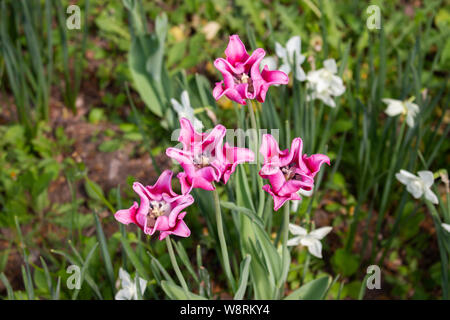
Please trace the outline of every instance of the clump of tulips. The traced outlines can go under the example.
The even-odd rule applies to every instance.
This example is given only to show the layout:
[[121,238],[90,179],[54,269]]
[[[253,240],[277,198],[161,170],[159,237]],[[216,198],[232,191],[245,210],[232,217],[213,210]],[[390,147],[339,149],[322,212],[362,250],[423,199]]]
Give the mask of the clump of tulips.
[[[252,101],[264,102],[270,85],[286,85],[289,81],[288,75],[282,71],[268,69],[267,65],[260,69],[260,64],[266,53],[262,48],[256,49],[250,56],[238,35],[232,35],[225,51],[226,59],[219,58],[213,63],[223,76],[223,80],[217,83],[212,93],[216,100],[224,96],[248,108],[253,128],[254,140],[259,144],[259,153],[246,148],[235,147],[225,139],[227,129],[219,123],[212,130],[203,133],[196,131],[191,121],[184,117],[180,119],[180,132],[178,140],[183,148],[167,148],[166,155],[180,164],[183,170],[176,175],[181,187],[181,195],[172,190],[173,171],[165,170],[153,186],[144,186],[136,181],[133,185],[134,190],[140,198],[140,203],[135,202],[129,209],[119,210],[114,217],[123,224],[135,224],[147,235],[152,236],[158,230],[160,240],[166,239],[174,270],[179,270],[169,236],[189,237],[191,233],[189,228],[183,220],[187,213],[187,208],[195,202],[192,191],[197,188],[214,192],[215,214],[223,268],[231,289],[236,293],[238,284],[232,271],[228,254],[229,249],[224,234],[220,201],[216,184],[227,184],[239,164],[253,163],[252,168],[258,170],[258,181],[260,198],[256,217],[261,216],[264,205],[264,191],[272,196],[275,212],[285,205],[284,224],[280,226],[283,237],[281,247],[277,248],[271,243],[267,234],[261,235],[262,229],[255,230],[250,219],[242,221],[243,229],[247,231],[243,236],[241,252],[253,258],[250,267],[253,282],[267,281],[267,275],[262,281],[260,273],[254,246],[267,246],[280,261],[268,261],[269,269],[271,264],[277,265],[281,263],[282,267],[276,266],[277,270],[268,270],[275,274],[268,276],[273,292],[261,292],[263,286],[255,284],[255,298],[278,298],[282,296],[290,260],[287,245],[300,244],[308,247],[315,256],[321,257],[321,246],[319,241],[331,228],[320,237],[307,236],[307,230],[298,233],[299,228],[294,225],[289,226],[289,201],[301,201],[301,194],[311,193],[314,187],[314,178],[324,163],[330,165],[330,160],[326,155],[320,154],[307,155],[302,152],[303,144],[301,137],[297,137],[292,140],[290,149],[280,150],[277,140],[269,133],[260,137]],[[288,242],[288,228],[296,235],[304,235],[301,240]],[[188,290],[182,275],[177,272],[184,290]],[[269,182],[263,185],[263,179]],[[253,211],[252,207],[245,210]],[[320,249],[316,248],[319,242]]]

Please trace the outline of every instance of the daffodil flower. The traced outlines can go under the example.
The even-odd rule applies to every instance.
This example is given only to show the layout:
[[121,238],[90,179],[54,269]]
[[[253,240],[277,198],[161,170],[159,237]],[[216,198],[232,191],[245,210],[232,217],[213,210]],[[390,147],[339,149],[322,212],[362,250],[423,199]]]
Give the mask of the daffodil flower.
[[433,185],[434,179],[433,173],[430,171],[419,171],[417,176],[407,171],[402,169],[399,173],[395,174],[398,181],[407,186],[407,191],[412,194],[415,199],[419,199],[424,195],[426,199],[434,204],[438,204],[438,199],[436,195],[431,191],[431,186]]
[[119,277],[121,284],[121,289],[117,292],[115,296],[115,300],[138,300],[137,289],[137,282],[139,279],[139,285],[141,293],[141,297],[144,294],[147,283],[147,281],[137,276],[132,283],[130,276],[124,269],[120,268],[119,273]]
[[314,230],[309,233],[304,228],[294,224],[289,224],[289,230],[295,237],[288,240],[287,245],[292,246],[302,245],[307,247],[309,252],[314,256],[318,258],[322,258],[322,245],[321,241],[332,229],[332,227],[322,227]]
[[181,103],[174,99],[171,99],[171,103],[174,109],[177,113],[179,119],[184,118],[188,119],[189,120],[193,123],[194,128],[197,130],[202,130],[203,126],[202,122],[195,117],[193,108],[191,106],[189,96],[186,90],[184,90],[181,95]]
[[406,115],[406,121],[409,127],[414,127],[415,118],[420,109],[418,105],[412,102],[414,100],[414,96],[409,99],[403,101],[394,99],[390,99],[386,98],[381,100],[388,105],[385,112],[388,116],[393,117],[401,114]]
[[336,106],[335,102],[333,98],[342,95],[345,91],[345,86],[343,85],[343,81],[340,77],[336,75],[337,71],[336,63],[334,59],[328,59],[324,61],[324,68],[308,72],[306,79],[307,79],[307,88],[312,92],[307,96],[307,100],[311,100],[318,99],[322,101],[327,105],[334,108]]
[[282,60],[282,64],[279,69],[281,71],[287,74],[289,74],[293,68],[295,71],[295,78],[300,81],[306,80],[306,76],[304,71],[300,65],[305,61],[305,56],[301,54],[301,40],[300,36],[295,36],[290,38],[286,44],[286,47],[283,47],[280,43],[276,42],[275,45],[275,50],[278,57]]

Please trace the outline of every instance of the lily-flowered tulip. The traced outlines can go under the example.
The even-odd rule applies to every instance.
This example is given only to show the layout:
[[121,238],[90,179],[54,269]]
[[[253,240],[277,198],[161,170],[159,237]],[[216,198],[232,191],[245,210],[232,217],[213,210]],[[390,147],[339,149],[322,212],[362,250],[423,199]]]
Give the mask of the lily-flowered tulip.
[[322,258],[322,245],[320,241],[332,230],[332,227],[324,227],[316,229],[308,233],[306,229],[297,225],[293,224],[289,224],[289,230],[295,237],[288,240],[287,246],[295,246],[299,245],[306,246],[309,252],[314,256],[318,258]]
[[121,287],[121,289],[117,292],[115,296],[115,300],[138,300],[138,294],[137,281],[139,281],[139,285],[141,293],[141,297],[144,293],[147,285],[147,281],[137,276],[135,278],[132,282],[130,275],[124,269],[120,268],[119,271],[119,276]]
[[289,80],[288,76],[284,73],[278,70],[270,71],[266,65],[260,72],[260,63],[265,55],[265,51],[261,48],[256,49],[250,56],[247,52],[245,46],[240,39],[238,35],[231,35],[228,46],[225,51],[226,59],[220,58],[216,59],[214,63],[215,67],[221,72],[224,80],[216,83],[213,93],[214,98],[218,100],[224,95],[231,100],[243,105],[245,105],[247,99],[255,99],[260,102],[264,102],[267,91],[270,85],[279,84],[287,84]]
[[230,147],[227,143],[223,144],[223,139],[226,133],[226,128],[222,125],[217,125],[211,132],[203,133],[196,132],[188,119],[182,118],[180,122],[181,129],[179,139],[184,149],[170,148],[166,149],[166,154],[180,163],[185,171],[178,174],[182,188],[182,193],[189,193],[192,188],[200,188],[206,190],[215,190],[213,183],[221,180],[226,183],[238,164],[249,161],[253,161],[254,155],[250,150],[243,148],[236,148]]
[[414,127],[415,118],[420,109],[418,105],[412,102],[414,100],[414,96],[409,99],[404,101],[386,98],[381,100],[388,105],[385,112],[388,116],[393,117],[401,114],[406,115],[406,122],[409,127]]
[[173,234],[182,237],[187,237],[191,234],[189,229],[183,220],[186,214],[183,210],[194,202],[193,197],[188,194],[178,195],[172,189],[171,184],[173,172],[169,170],[165,170],[160,176],[154,185],[145,187],[140,183],[136,182],[132,185],[134,190],[140,197],[140,205],[136,202],[128,209],[118,211],[115,215],[115,219],[124,224],[128,224],[133,223],[143,230],[145,234],[152,235],[157,231],[160,231],[159,240],[162,240],[169,235]]
[[302,153],[302,142],[301,138],[295,138],[291,144],[291,149],[280,151],[278,144],[274,137],[268,133],[263,136],[260,152],[264,158],[263,165],[259,173],[262,178],[269,179],[270,184],[262,186],[264,190],[273,196],[274,202],[274,210],[277,211],[287,200],[301,200],[299,192],[309,191],[313,189],[314,183],[314,178],[323,163],[330,165],[330,160],[326,155],[320,154],[315,154],[308,156]]
[[307,98],[308,100],[317,99],[321,100],[327,105],[331,107],[335,107],[336,106],[335,102],[333,98],[342,95],[345,91],[345,87],[341,78],[336,75],[337,71],[336,63],[334,59],[329,59],[324,61],[324,68],[317,70],[308,72],[306,79],[308,81],[307,85],[308,89],[313,90]]
[[189,97],[188,93],[185,89],[181,94],[181,104],[176,100],[175,99],[171,99],[171,103],[174,109],[177,113],[179,119],[184,118],[186,118],[190,120],[193,124],[195,129],[200,131],[203,127],[203,126],[202,122],[195,117],[193,108],[191,106]]
[[402,169],[399,173],[395,174],[398,181],[407,186],[407,191],[412,194],[415,199],[419,199],[424,195],[426,199],[434,204],[438,204],[438,198],[431,189],[432,184],[433,186],[434,178],[432,171],[418,171],[417,176],[407,171]]
[[278,57],[282,60],[282,64],[278,70],[285,72],[283,73],[290,74],[291,70],[295,70],[295,78],[300,81],[305,81],[306,77],[305,73],[301,66],[301,65],[305,60],[305,56],[301,54],[301,40],[300,36],[295,36],[290,38],[286,44],[286,48],[277,42],[275,44],[275,50]]

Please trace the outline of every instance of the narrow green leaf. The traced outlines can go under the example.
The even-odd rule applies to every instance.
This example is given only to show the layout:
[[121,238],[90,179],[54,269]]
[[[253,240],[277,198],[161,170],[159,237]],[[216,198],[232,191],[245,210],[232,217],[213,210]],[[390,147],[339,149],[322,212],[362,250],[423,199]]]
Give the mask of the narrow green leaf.
[[188,291],[186,291],[182,288],[170,282],[163,280],[162,282],[161,280],[161,285],[164,291],[169,297],[169,298],[179,300],[207,300],[206,298]]
[[247,286],[249,274],[249,270],[251,259],[251,257],[248,253],[245,258],[241,263],[240,277],[239,282],[238,289],[235,294],[234,299],[235,300],[242,300],[244,296]]
[[283,299],[285,300],[322,300],[324,297],[324,295],[327,290],[330,279],[329,275],[321,278],[313,280],[307,283],[298,289],[293,292],[288,296]]

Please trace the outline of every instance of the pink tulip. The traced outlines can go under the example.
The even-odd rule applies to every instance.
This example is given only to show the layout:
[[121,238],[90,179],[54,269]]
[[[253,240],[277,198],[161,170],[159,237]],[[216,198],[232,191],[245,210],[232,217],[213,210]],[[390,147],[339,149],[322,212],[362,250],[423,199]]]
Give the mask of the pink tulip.
[[208,133],[199,133],[195,131],[190,121],[185,118],[180,118],[180,124],[181,128],[180,135],[178,140],[182,143],[184,149],[168,148],[166,151],[167,156],[177,160],[185,171],[178,174],[182,188],[182,193],[189,193],[192,188],[200,188],[206,190],[215,190],[213,183],[222,180],[225,184],[231,175],[235,170],[237,164],[253,160],[254,156],[250,150],[243,148],[232,148],[227,143],[223,144],[223,139],[226,133],[226,128],[222,125],[218,125]]
[[260,153],[264,156],[264,163],[259,173],[262,178],[269,179],[270,184],[264,185],[263,189],[273,196],[274,202],[274,210],[276,211],[288,200],[302,200],[298,193],[300,190],[311,191],[314,185],[314,178],[323,163],[330,165],[330,160],[326,155],[320,154],[315,154],[308,157],[306,154],[302,154],[302,142],[301,138],[295,138],[292,142],[291,149],[280,151],[277,142],[271,134],[264,134],[260,149]]
[[225,163],[225,167],[222,172],[221,180],[226,184],[229,179],[231,175],[235,170],[237,165],[242,163],[254,161],[254,154],[250,149],[236,147],[232,147],[226,142],[223,148],[223,155]]
[[140,205],[136,202],[128,209],[120,210],[114,215],[115,219],[124,224],[128,224],[133,223],[143,230],[145,234],[152,235],[157,231],[160,231],[159,240],[162,240],[169,235],[172,234],[182,237],[187,237],[191,234],[189,229],[183,220],[187,212],[180,212],[194,202],[193,197],[188,194],[178,195],[172,189],[171,184],[173,172],[169,170],[165,170],[160,176],[154,185],[145,187],[140,183],[136,182],[132,185],[134,190],[140,197]]
[[214,63],[215,67],[221,72],[224,80],[216,83],[213,93],[214,98],[217,100],[224,95],[230,99],[240,104],[245,105],[247,99],[255,99],[260,102],[264,102],[269,86],[275,84],[287,84],[289,80],[288,76],[283,72],[277,70],[273,71],[269,71],[266,65],[260,73],[260,63],[265,55],[265,51],[261,48],[256,49],[251,56],[247,53],[245,46],[240,39],[238,35],[231,35],[228,46],[225,51],[226,59],[220,58],[216,59]]

